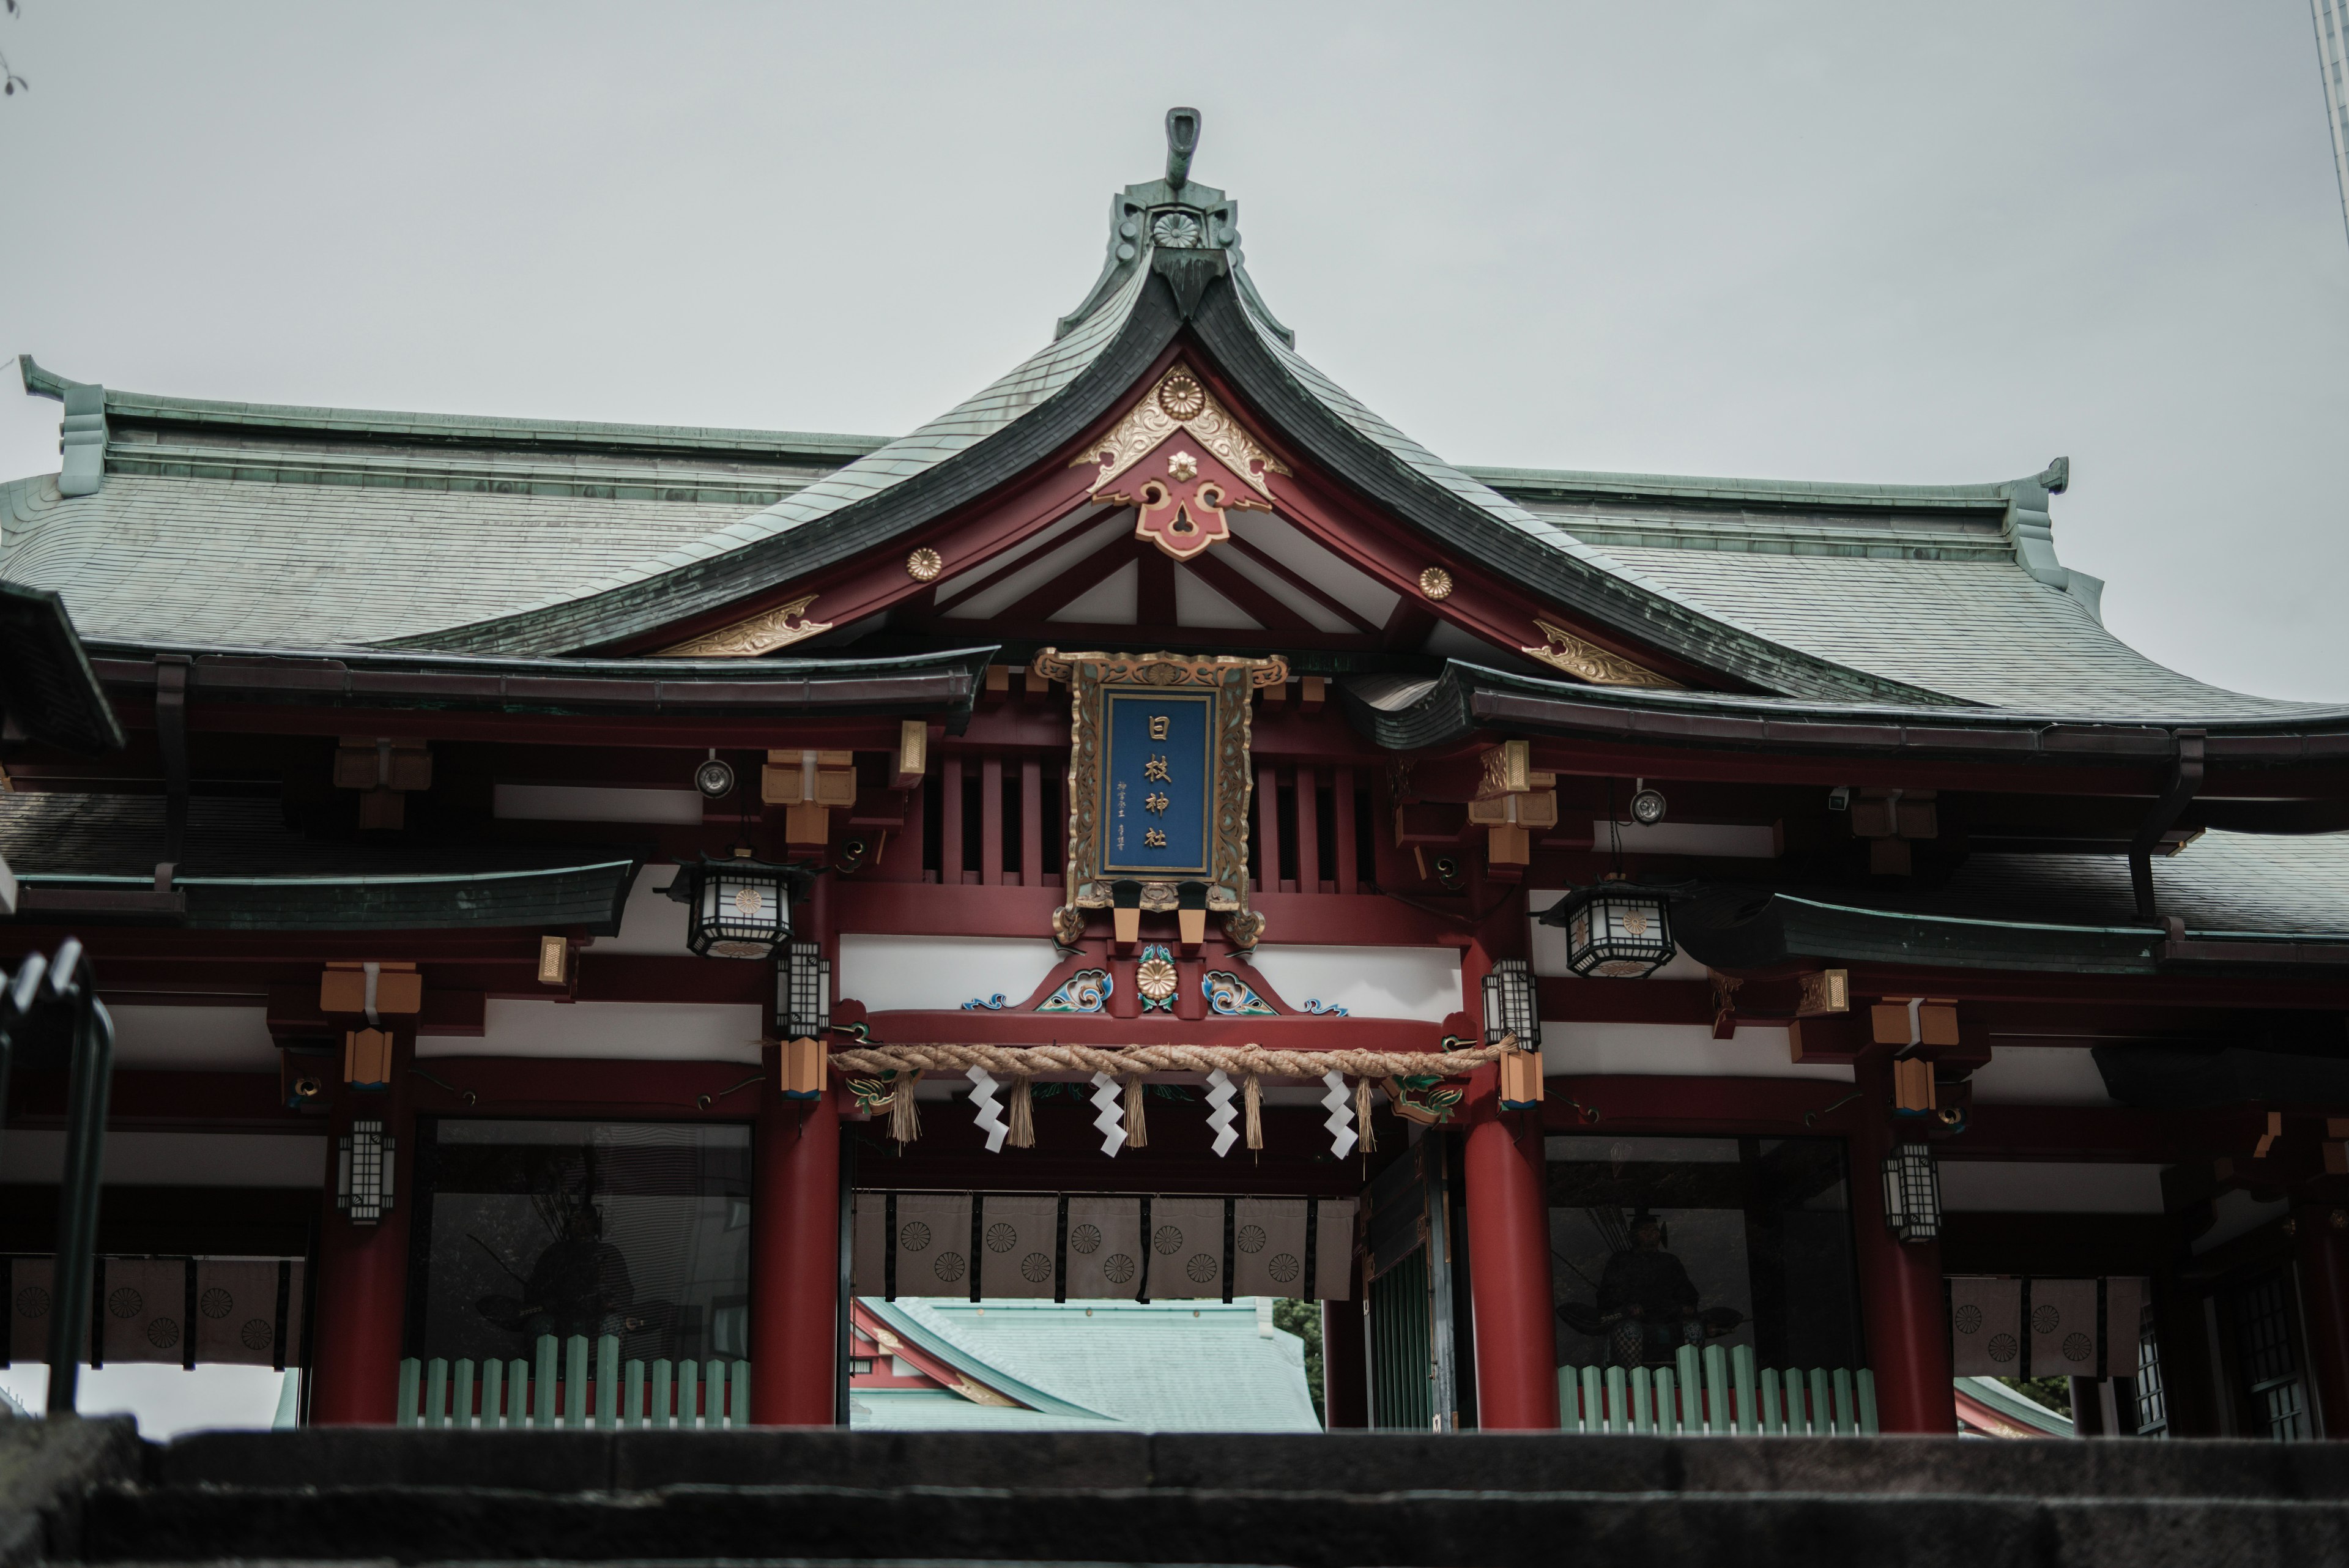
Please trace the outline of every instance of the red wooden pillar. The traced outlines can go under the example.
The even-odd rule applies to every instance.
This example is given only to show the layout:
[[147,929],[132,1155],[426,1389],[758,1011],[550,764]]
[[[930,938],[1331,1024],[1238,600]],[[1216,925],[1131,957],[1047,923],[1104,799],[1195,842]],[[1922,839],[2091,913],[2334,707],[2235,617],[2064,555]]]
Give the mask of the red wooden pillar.
[[2318,1397],[2324,1437],[2336,1440],[2349,1439],[2349,1209],[2329,1205],[2302,1206],[2294,1211],[2294,1239],[2311,1368]]
[[1956,1426],[1943,1279],[1938,1241],[1902,1242],[1886,1227],[1881,1169],[1896,1138],[1890,1120],[1889,1058],[1866,1057],[1856,1067],[1856,1085],[1862,1095],[1860,1128],[1851,1140],[1853,1214],[1869,1368],[1874,1376],[1880,1431],[1950,1435]]
[[[1473,1309],[1478,1426],[1486,1430],[1556,1429],[1559,1423],[1542,1131],[1537,1112],[1492,1113],[1470,1127],[1465,1151],[1465,1201]],[[1497,1071],[1488,1065],[1476,1073],[1473,1096],[1489,1105],[1497,1091]]]
[[[404,1325],[410,1215],[414,1204],[415,1131],[407,1089],[413,1052],[412,1032],[396,1032],[390,1089],[378,1093],[338,1090],[329,1133],[319,1246],[309,1419],[316,1425],[388,1424],[394,1422]],[[340,1140],[355,1119],[381,1119],[394,1142],[393,1206],[378,1224],[357,1225],[334,1208]]]
[[[766,1078],[754,1132],[751,1259],[751,1420],[760,1425],[831,1426],[836,1417],[837,1326],[840,1256],[840,1083],[816,1100],[789,1100],[780,1093],[779,1046],[761,1052]],[[795,937],[818,943],[837,961],[829,916],[829,878],[821,877],[795,919]],[[958,787],[957,768],[949,763],[948,784]],[[959,815],[950,794],[948,822]]]
[[1325,1428],[1366,1428],[1370,1426],[1367,1354],[1363,1303],[1360,1299],[1325,1302],[1321,1303]]
[[[755,1137],[751,1290],[757,1319],[751,1351],[751,1417],[761,1425],[830,1426],[835,1419],[836,1321],[839,1260],[839,1177],[840,1120],[837,1087],[815,1101],[790,1101],[770,1087],[762,1096]],[[776,1069],[771,1047],[766,1054],[771,1085]]]

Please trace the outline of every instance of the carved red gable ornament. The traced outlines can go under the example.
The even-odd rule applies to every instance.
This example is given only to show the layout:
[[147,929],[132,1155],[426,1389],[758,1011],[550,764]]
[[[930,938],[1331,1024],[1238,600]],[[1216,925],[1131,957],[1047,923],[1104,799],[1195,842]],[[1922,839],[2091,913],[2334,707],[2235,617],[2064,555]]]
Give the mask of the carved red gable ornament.
[[1097,443],[1072,464],[1100,463],[1092,500],[1137,508],[1136,536],[1149,540],[1177,561],[1190,558],[1231,535],[1226,513],[1235,510],[1272,510],[1268,475],[1290,473],[1219,405],[1194,374],[1179,365],[1171,369]]

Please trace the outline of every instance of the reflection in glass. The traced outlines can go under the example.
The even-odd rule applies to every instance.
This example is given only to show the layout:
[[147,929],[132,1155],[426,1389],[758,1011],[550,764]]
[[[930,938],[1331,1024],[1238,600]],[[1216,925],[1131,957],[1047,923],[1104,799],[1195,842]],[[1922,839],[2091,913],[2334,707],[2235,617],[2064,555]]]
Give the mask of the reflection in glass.
[[727,1126],[444,1119],[421,1126],[409,1287],[408,1353],[426,1357],[527,1358],[542,1335],[619,1336],[625,1358],[748,1356],[750,1137],[747,1127]]
[[1671,1366],[1682,1345],[1752,1345],[1763,1365],[1836,1367],[1863,1366],[1842,1147],[1833,1139],[1687,1138],[1569,1136],[1547,1139],[1557,1363],[1562,1366]]

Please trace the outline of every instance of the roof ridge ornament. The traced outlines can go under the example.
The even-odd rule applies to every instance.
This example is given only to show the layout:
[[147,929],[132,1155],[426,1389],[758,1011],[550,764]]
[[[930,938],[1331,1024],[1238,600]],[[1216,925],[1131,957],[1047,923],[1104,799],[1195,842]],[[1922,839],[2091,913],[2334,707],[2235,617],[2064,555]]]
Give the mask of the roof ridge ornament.
[[1057,322],[1055,339],[1066,337],[1123,288],[1156,251],[1211,251],[1224,253],[1233,280],[1252,315],[1285,345],[1294,348],[1294,333],[1273,317],[1243,268],[1237,204],[1221,190],[1192,181],[1189,171],[1203,130],[1203,115],[1195,108],[1179,107],[1169,109],[1165,120],[1167,154],[1164,179],[1129,186],[1112,199],[1107,255],[1102,271],[1079,307]]
[[1186,184],[1191,162],[1198,142],[1202,122],[1199,111],[1192,108],[1179,107],[1168,109],[1165,125],[1168,150],[1165,182],[1170,189],[1179,191]]

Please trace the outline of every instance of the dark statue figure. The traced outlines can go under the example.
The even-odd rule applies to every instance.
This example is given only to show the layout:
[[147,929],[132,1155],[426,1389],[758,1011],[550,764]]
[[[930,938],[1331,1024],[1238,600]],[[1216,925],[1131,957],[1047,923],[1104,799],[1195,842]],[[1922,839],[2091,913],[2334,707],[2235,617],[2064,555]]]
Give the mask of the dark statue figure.
[[488,1294],[475,1300],[475,1311],[490,1324],[520,1336],[524,1346],[533,1345],[542,1335],[598,1337],[606,1334],[623,1335],[669,1326],[678,1315],[673,1303],[636,1301],[625,1254],[604,1238],[604,1210],[592,1199],[596,1183],[595,1151],[577,1157],[564,1154],[538,1165],[533,1173],[533,1208],[552,1239],[533,1262],[526,1277],[517,1275],[485,1241],[471,1237],[522,1290],[521,1295]]
[[1629,1248],[1612,1252],[1598,1284],[1596,1309],[1575,1302],[1561,1305],[1557,1312],[1576,1332],[1608,1339],[1611,1364],[1629,1368],[1650,1365],[1669,1365],[1682,1345],[1701,1345],[1707,1338],[1732,1333],[1744,1320],[1734,1308],[1700,1309],[1700,1294],[1679,1257],[1665,1250],[1663,1223],[1658,1217],[1641,1210],[1630,1221]]
[[564,1233],[539,1253],[523,1284],[523,1296],[487,1295],[474,1304],[482,1317],[501,1328],[520,1334],[530,1343],[542,1334],[595,1336],[638,1326],[626,1314],[633,1302],[633,1289],[626,1260],[618,1248],[600,1239],[602,1215],[593,1205],[573,1210]]
[[1601,1317],[1613,1319],[1611,1339],[1615,1360],[1628,1366],[1671,1358],[1679,1345],[1702,1343],[1705,1329],[1698,1312],[1699,1295],[1680,1259],[1663,1248],[1662,1228],[1656,1217],[1641,1214],[1632,1223],[1630,1250],[1612,1254],[1600,1281],[1597,1303]]

